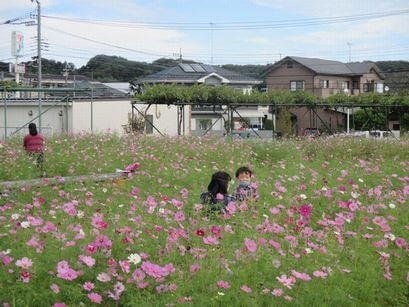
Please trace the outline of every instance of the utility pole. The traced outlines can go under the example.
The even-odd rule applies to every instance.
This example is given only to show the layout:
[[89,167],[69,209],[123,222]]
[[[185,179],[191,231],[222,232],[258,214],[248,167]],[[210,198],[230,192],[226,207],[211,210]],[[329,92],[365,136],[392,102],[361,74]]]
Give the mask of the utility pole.
[[351,62],[351,45],[353,45],[349,42],[347,42],[347,44],[349,48],[349,62]]
[[41,8],[40,1],[38,0],[31,0],[31,2],[32,2],[36,1],[37,5],[37,50],[38,72],[38,89],[40,90],[38,93],[38,99],[39,103],[38,107],[39,119],[39,131],[41,134],[42,128],[42,115],[41,117],[42,109],[42,94],[41,90],[42,86],[42,72],[41,51]]
[[211,30],[211,64],[213,64],[213,39],[214,23],[212,22],[210,22]]

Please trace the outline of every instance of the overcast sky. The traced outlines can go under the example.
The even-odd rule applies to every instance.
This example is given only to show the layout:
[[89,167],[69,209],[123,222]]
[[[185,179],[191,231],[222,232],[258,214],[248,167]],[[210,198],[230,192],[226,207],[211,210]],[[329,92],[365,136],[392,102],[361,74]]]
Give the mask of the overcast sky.
[[[212,55],[212,31],[213,33],[213,64],[261,64],[272,63],[287,55],[293,55],[337,60],[345,62],[349,60],[349,42],[352,61],[373,60],[409,60],[409,13],[397,15],[338,23],[317,24],[316,19],[312,20],[314,25],[306,25],[307,19],[347,16],[378,13],[409,9],[409,0],[344,0],[340,1],[320,0],[313,1],[297,0],[155,0],[149,1],[129,0],[41,0],[43,20],[42,36],[49,46],[43,53],[43,57],[56,60],[73,62],[78,67],[83,66],[95,54],[117,55],[133,60],[150,62],[160,57],[176,58],[181,48],[183,58],[196,60],[205,63],[211,63]],[[22,31],[25,36],[25,57],[21,60],[27,60],[36,53],[36,44],[33,38],[36,34],[36,26],[12,25],[0,25],[0,60],[12,61],[10,51],[11,32],[15,30]],[[29,14],[37,8],[30,0],[0,0],[0,22]],[[242,26],[254,25],[263,20],[269,27],[249,29]],[[269,26],[297,21],[297,26],[272,28]],[[233,30],[219,29],[225,25],[233,26]],[[191,28],[201,27],[205,29],[198,30]],[[136,23],[146,23],[143,27]],[[213,23],[213,32],[209,23]]]

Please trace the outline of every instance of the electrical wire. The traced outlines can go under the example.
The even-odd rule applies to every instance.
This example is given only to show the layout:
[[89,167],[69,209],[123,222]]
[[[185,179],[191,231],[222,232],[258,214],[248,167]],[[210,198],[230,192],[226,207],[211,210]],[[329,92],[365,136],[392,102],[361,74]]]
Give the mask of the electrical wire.
[[216,22],[187,22],[183,23],[179,22],[132,22],[112,21],[93,19],[72,18],[59,16],[43,15],[44,18],[82,23],[96,24],[108,26],[131,28],[142,28],[176,30],[203,30],[207,31],[212,30],[236,30],[269,29],[274,29],[300,27],[320,25],[340,23],[360,21],[407,14],[409,13],[409,9],[402,9],[400,10],[378,12],[362,14],[328,17],[302,19],[284,20],[254,21]]

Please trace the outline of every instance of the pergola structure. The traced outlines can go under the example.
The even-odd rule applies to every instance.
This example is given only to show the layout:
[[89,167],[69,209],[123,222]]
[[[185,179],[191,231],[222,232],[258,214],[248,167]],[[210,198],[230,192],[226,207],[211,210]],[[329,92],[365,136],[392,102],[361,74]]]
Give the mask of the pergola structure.
[[[324,104],[320,103],[314,104],[299,104],[289,104],[281,103],[277,104],[253,103],[249,104],[241,103],[227,103],[223,104],[217,103],[213,104],[205,103],[179,102],[175,102],[171,104],[162,102],[150,103],[137,100],[132,101],[132,117],[136,112],[140,115],[161,135],[164,134],[146,117],[146,111],[153,105],[172,105],[176,106],[178,110],[177,115],[177,127],[178,135],[183,135],[185,130],[184,124],[185,122],[185,106],[202,106],[213,107],[214,113],[221,116],[203,133],[203,137],[211,130],[218,120],[225,120],[222,114],[227,114],[227,125],[224,125],[227,135],[232,135],[233,119],[233,115],[237,114],[240,119],[244,120],[238,109],[242,107],[256,106],[269,107],[269,111],[275,116],[279,108],[293,108],[306,107],[308,111],[302,116],[305,116],[308,112],[314,114],[320,121],[329,133],[332,135],[333,133],[326,123],[319,115],[316,110],[320,108],[331,109],[335,111],[341,110],[345,113],[347,113],[347,130],[349,133],[349,112],[351,111],[353,129],[355,128],[354,109],[359,108],[363,109],[366,114],[366,109],[371,109],[377,117],[381,118],[380,114],[385,113],[385,130],[390,131],[388,124],[388,115],[391,110],[398,110],[400,115],[405,112],[409,112],[409,106],[396,104],[397,105],[373,104],[359,104],[355,105],[350,103],[346,104]],[[142,105],[146,106],[145,113],[138,109],[137,105]],[[276,129],[276,125],[273,118],[273,135],[275,135]],[[215,112],[216,106],[222,108],[223,112]],[[261,138],[258,132],[254,128],[250,128],[257,136]],[[363,125],[366,126],[370,123],[370,117],[367,122]]]

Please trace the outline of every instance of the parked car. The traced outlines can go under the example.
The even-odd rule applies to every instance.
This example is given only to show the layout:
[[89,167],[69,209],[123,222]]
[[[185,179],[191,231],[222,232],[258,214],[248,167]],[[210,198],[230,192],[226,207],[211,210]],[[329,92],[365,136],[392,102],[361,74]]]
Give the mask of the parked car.
[[304,137],[315,138],[319,137],[322,133],[322,131],[318,128],[305,128],[303,132],[303,135]]

